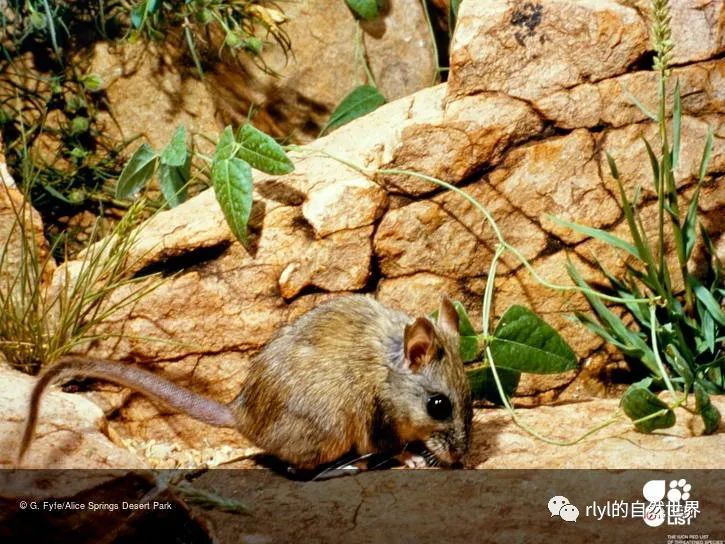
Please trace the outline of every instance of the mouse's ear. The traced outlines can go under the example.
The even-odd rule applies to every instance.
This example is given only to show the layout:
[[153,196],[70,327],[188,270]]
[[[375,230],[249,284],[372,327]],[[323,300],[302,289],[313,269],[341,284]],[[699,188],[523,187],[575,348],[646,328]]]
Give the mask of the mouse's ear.
[[411,324],[406,325],[404,335],[404,343],[405,363],[412,371],[416,372],[431,361],[435,356],[437,348],[437,341],[433,324],[430,320],[424,317],[419,317]]
[[441,300],[441,301],[438,313],[437,324],[441,329],[452,335],[457,336],[459,335],[459,316],[453,304],[449,298],[444,295]]

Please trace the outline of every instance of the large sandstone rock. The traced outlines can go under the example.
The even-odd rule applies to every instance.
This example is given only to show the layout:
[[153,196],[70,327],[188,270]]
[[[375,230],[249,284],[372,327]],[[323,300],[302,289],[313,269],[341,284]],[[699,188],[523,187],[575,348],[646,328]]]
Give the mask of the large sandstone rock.
[[558,0],[518,3],[495,0],[491,2],[464,2],[459,10],[457,28],[451,48],[451,70],[449,82],[449,94],[458,97],[484,91],[502,92],[511,96],[531,101],[585,81],[599,81],[622,73],[647,50],[648,40],[646,23],[633,8],[610,0],[571,3]]
[[[35,439],[24,459],[23,468],[89,468],[145,467],[147,463],[127,449],[112,442],[109,438],[103,413],[97,405],[77,395],[51,391],[43,397]],[[35,379],[9,368],[5,362],[0,361],[0,407],[0,468],[14,468],[20,440],[27,416],[28,401]]]
[[[254,108],[256,125],[272,135],[294,141],[306,141],[316,137],[334,109],[355,86],[365,83],[364,71],[356,55],[356,20],[344,2],[315,1],[283,3],[286,21],[282,26],[291,41],[291,52],[285,55],[280,46],[270,39],[265,43],[261,59],[253,59],[243,54],[232,62],[228,54],[215,58],[221,36],[213,36],[207,51],[209,57],[204,80],[200,80],[184,57],[186,52],[163,44],[111,45],[101,42],[95,48],[89,72],[101,76],[113,117],[107,119],[107,130],[115,133],[119,127],[125,139],[141,135],[157,148],[167,144],[177,125],[184,124],[189,131],[213,136],[227,123],[239,124],[247,120],[250,107]],[[379,20],[362,23],[362,38],[375,81],[383,95],[390,101],[410,94],[435,82],[438,74],[421,4],[415,0],[398,0],[389,4]],[[200,138],[198,143],[202,147],[208,143]]]
[[[647,11],[612,1],[569,2],[545,0],[523,4],[504,2],[462,2],[453,50],[450,83],[423,90],[386,105],[294,154],[296,172],[277,178],[256,173],[249,250],[234,241],[211,190],[149,220],[132,252],[141,275],[160,270],[168,275],[162,286],[107,322],[104,328],[115,336],[90,346],[91,354],[158,366],[155,371],[221,400],[230,400],[238,389],[249,360],[276,329],[328,297],[352,291],[373,293],[381,300],[410,314],[424,315],[435,309],[442,291],[463,301],[476,324],[480,324],[481,299],[498,239],[480,212],[459,194],[424,180],[399,173],[401,168],[440,178],[481,202],[497,221],[501,234],[527,258],[543,280],[570,287],[565,265],[570,258],[590,281],[598,279],[595,258],[614,272],[624,269],[620,254],[611,248],[557,225],[550,216],[558,216],[627,236],[616,189],[606,167],[605,150],[615,157],[629,193],[639,184],[643,189],[642,221],[651,230],[654,214],[647,160],[640,136],[652,139],[657,128],[626,101],[625,89],[639,95],[649,109],[654,105],[653,77],[639,62],[649,49]],[[520,389],[523,404],[620,393],[627,369],[598,338],[570,319],[571,310],[587,310],[586,300],[574,292],[544,288],[512,255],[505,255],[497,270],[494,321],[512,304],[525,304],[538,312],[570,341],[585,370],[546,377],[524,376]],[[673,79],[681,79],[684,107],[682,157],[675,176],[685,201],[692,193],[707,123],[715,129],[715,147],[700,205],[703,222],[724,254],[722,182],[725,165],[722,86],[722,2],[702,1],[711,29],[703,43],[678,45]],[[109,424],[117,435],[136,445],[136,452],[227,446],[243,451],[249,446],[237,437],[203,427],[182,416],[156,417],[156,407],[116,389],[93,395],[106,411],[115,413]],[[699,12],[678,2],[673,17],[699,17]]]
[[[674,427],[649,434],[636,433],[627,417],[622,414],[613,424],[575,444],[564,446],[542,442],[515,424],[503,410],[477,411],[473,426],[481,432],[474,433],[472,451],[467,463],[476,468],[525,469],[545,468],[596,469],[720,469],[724,463],[722,425],[718,434],[703,437],[701,419],[679,407],[676,411],[677,422]],[[518,415],[522,421],[550,440],[565,442],[573,441],[598,425],[606,422],[617,413],[618,401],[613,398],[553,406],[543,406],[530,410],[519,410]],[[713,397],[713,402],[722,413],[725,409],[725,396]]]
[[[550,94],[573,88],[584,83],[594,83],[623,74],[639,61],[650,48],[649,32],[651,2],[644,0],[628,3],[611,0],[591,0],[574,3],[558,0],[540,0],[535,2],[517,3],[495,0],[490,2],[465,2],[460,7],[457,26],[451,49],[450,95],[458,97],[484,91],[498,91],[530,101],[536,102]],[[708,59],[719,55],[725,47],[725,8],[720,0],[687,0],[670,3],[674,41],[673,64],[684,64]]]
[[[258,110],[257,123],[275,136],[306,141],[316,137],[334,109],[355,86],[366,83],[364,70],[356,52],[357,22],[345,3],[321,0],[281,4],[287,19],[283,26],[291,41],[291,53],[286,56],[277,44],[267,44],[261,58],[272,73],[260,69],[259,62],[247,57],[240,57],[243,69],[221,63],[208,76],[218,90],[216,104],[225,115],[237,122],[244,122],[250,103]],[[376,84],[389,102],[428,86],[439,79],[430,39],[421,4],[415,0],[387,2],[380,18],[360,24],[362,43]]]

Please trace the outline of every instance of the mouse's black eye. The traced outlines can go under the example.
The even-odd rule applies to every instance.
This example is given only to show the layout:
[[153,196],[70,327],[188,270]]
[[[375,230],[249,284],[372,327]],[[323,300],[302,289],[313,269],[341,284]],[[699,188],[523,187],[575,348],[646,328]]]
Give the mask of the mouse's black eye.
[[452,413],[452,406],[448,397],[442,394],[435,394],[428,399],[427,406],[427,412],[434,420],[444,420],[449,418]]

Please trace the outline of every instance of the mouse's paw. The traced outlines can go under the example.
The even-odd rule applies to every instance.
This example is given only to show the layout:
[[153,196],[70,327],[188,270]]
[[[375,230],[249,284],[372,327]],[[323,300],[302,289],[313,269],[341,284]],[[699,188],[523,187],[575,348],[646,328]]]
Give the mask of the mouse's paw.
[[408,452],[403,452],[398,458],[401,463],[407,468],[418,469],[427,468],[428,464],[425,458],[421,455]]

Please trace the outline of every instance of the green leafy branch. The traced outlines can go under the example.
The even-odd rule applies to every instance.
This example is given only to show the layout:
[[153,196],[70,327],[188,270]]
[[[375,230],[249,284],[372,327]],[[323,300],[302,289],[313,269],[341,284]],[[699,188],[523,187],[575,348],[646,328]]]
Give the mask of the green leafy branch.
[[245,245],[248,245],[247,226],[253,203],[253,180],[251,167],[276,176],[294,171],[294,166],[282,147],[272,138],[249,124],[243,124],[235,134],[231,126],[227,126],[220,136],[213,157],[207,157],[188,148],[186,132],[183,126],[178,127],[169,144],[160,152],[156,152],[147,144],[141,145],[128,161],[117,182],[116,193],[117,198],[133,198],[156,177],[161,191],[168,205],[174,207],[185,201],[188,195],[187,187],[191,179],[191,165],[194,154],[212,165],[207,174],[206,184],[214,188],[215,194],[229,226],[236,238]]

